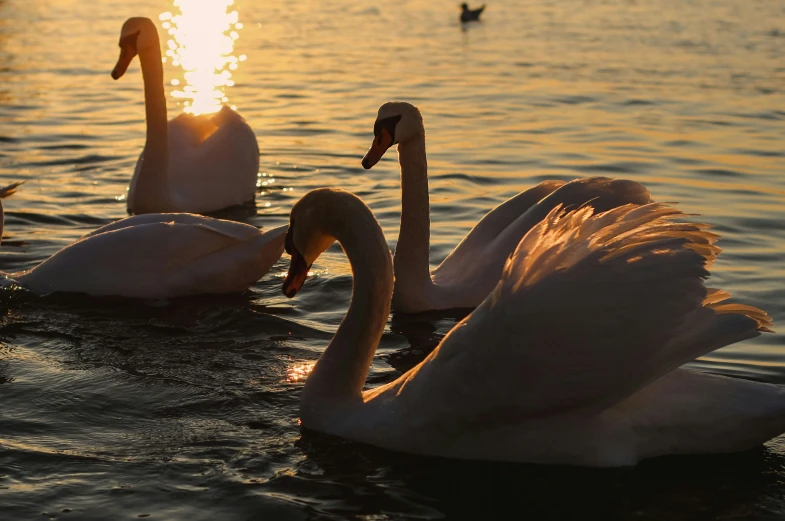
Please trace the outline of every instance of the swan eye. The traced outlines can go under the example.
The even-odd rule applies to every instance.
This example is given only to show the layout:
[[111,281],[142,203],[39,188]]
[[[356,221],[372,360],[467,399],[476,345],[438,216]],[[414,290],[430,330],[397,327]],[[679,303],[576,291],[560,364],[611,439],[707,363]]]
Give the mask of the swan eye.
[[374,134],[378,140],[376,144],[381,145],[382,141],[382,129],[387,130],[391,138],[390,145],[397,143],[395,136],[396,127],[402,117],[401,115],[396,115],[376,121],[374,125]]
[[139,35],[141,31],[136,32],[120,39],[119,45],[123,52],[131,51],[133,55],[138,54],[137,45],[137,40]]

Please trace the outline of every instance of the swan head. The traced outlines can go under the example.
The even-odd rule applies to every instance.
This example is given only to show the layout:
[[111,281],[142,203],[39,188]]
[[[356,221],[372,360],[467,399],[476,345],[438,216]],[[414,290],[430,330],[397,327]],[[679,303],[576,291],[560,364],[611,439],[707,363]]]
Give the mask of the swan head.
[[394,101],[383,104],[379,109],[374,127],[374,139],[370,148],[362,160],[362,164],[365,169],[370,169],[378,162],[387,150],[395,144],[405,142],[424,135],[424,128],[422,116],[418,108],[407,102]]
[[381,229],[371,211],[359,197],[345,190],[328,188],[319,188],[309,192],[292,207],[289,226],[285,240],[285,251],[292,256],[287,276],[283,284],[283,293],[291,299],[301,288],[310,268],[317,258],[336,241],[340,242],[352,262],[352,252],[364,255],[373,250],[370,237],[379,236],[385,254],[369,261],[374,264],[387,263],[386,269],[389,273],[391,294],[392,290],[392,269],[391,258]]
[[111,74],[113,79],[118,79],[123,76],[134,57],[149,48],[159,46],[159,41],[156,26],[149,18],[139,17],[134,17],[128,19],[123,25],[119,42],[120,54],[116,65]]
[[464,11],[467,10],[468,10],[468,5],[466,3],[462,3],[461,6],[461,7]]
[[354,197],[344,191],[325,188],[310,191],[293,206],[290,215],[290,222],[285,241],[285,250],[291,257],[288,273],[283,285],[283,293],[290,298],[294,297],[301,288],[313,263],[321,254],[335,242],[334,229],[340,224],[342,212],[336,210],[336,200],[344,194]]

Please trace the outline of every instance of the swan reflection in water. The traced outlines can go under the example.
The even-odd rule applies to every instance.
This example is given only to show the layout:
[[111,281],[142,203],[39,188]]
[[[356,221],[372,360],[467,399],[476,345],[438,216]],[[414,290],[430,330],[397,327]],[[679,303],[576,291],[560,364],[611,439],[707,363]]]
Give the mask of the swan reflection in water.
[[785,457],[765,448],[757,448],[743,453],[717,456],[666,457],[647,461],[631,468],[607,469],[454,460],[390,452],[367,445],[304,429],[296,444],[308,457],[297,465],[295,476],[280,476],[267,482],[264,488],[271,492],[290,493],[293,480],[317,483],[332,490],[329,497],[310,504],[310,508],[324,515],[388,512],[419,519],[504,519],[515,511],[516,517],[553,520],[586,518],[586,512],[605,513],[610,519],[679,520],[702,518],[769,518],[768,506],[778,504],[784,498],[777,472],[785,463]]

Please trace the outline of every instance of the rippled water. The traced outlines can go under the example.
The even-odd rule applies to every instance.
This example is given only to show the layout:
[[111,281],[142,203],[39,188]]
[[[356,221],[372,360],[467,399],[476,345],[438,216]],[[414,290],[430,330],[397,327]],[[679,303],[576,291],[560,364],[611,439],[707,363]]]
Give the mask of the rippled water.
[[[627,177],[646,183],[658,201],[678,201],[685,211],[699,213],[722,234],[725,253],[716,264],[712,282],[785,323],[785,3],[771,0],[495,0],[480,24],[461,28],[455,1],[372,4],[339,0],[272,2],[237,1],[244,27],[236,51],[247,56],[228,95],[259,136],[262,171],[273,180],[257,198],[258,214],[247,221],[267,228],[286,223],[289,207],[310,188],[335,185],[358,193],[373,207],[393,247],[400,210],[398,172],[394,152],[368,173],[360,167],[379,104],[393,98],[418,103],[426,118],[432,194],[432,259],[439,262],[488,208],[540,180],[602,174]],[[593,517],[643,519],[775,519],[785,515],[785,439],[776,440],[760,451],[730,457],[663,459],[631,469],[604,471],[442,461],[393,454],[300,431],[296,417],[303,365],[316,360],[347,308],[351,280],[345,256],[334,246],[316,265],[317,274],[294,301],[285,300],[279,288],[287,257],[246,295],[146,303],[56,295],[45,299],[7,290],[0,306],[0,518],[125,519],[379,519],[498,518],[513,509],[539,520]],[[28,180],[22,190],[4,203],[7,208],[0,267],[9,272],[31,267],[87,231],[124,216],[126,187],[145,136],[138,61],[120,82],[110,80],[121,22],[130,15],[156,16],[173,8],[165,1],[0,0],[0,181]],[[392,317],[369,377],[370,386],[388,380],[418,361],[456,321],[450,316]],[[709,371],[774,382],[785,382],[785,336],[779,332],[727,348],[696,364]]]

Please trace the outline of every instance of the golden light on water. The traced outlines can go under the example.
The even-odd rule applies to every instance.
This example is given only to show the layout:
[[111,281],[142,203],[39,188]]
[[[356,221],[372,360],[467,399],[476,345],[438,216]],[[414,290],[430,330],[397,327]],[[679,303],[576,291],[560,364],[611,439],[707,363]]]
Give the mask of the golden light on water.
[[167,59],[171,59],[173,64],[182,68],[184,81],[173,79],[172,85],[183,87],[173,91],[171,95],[184,101],[184,111],[197,115],[217,112],[228,100],[225,88],[233,86],[232,73],[246,57],[242,55],[238,57],[233,55],[234,42],[239,38],[238,32],[244,26],[238,20],[238,12],[230,9],[235,0],[174,0],[174,5],[180,13],[165,12],[160,15],[162,26],[169,36],[165,53]]
[[285,380],[290,383],[295,382],[305,381],[315,366],[315,362],[308,362],[306,363],[298,363],[291,366],[287,369],[287,374]]

